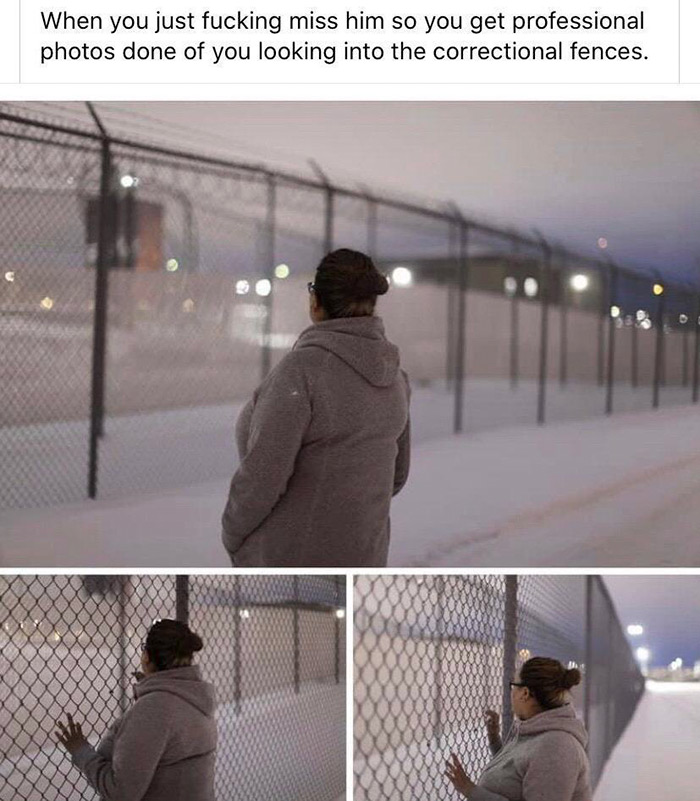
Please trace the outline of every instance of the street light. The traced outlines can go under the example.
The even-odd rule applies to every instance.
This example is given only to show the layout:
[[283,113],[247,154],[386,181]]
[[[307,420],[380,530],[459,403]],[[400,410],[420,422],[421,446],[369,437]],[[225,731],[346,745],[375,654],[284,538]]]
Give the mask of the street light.
[[573,275],[570,280],[570,284],[573,290],[578,292],[582,292],[589,288],[590,282],[589,276],[581,273]]
[[660,283],[655,283],[653,286],[653,294],[656,296],[662,296],[665,290],[664,285]]
[[644,627],[640,624],[631,624],[627,626],[627,631],[628,635],[633,636],[641,636],[644,632]]
[[413,281],[413,276],[412,272],[408,267],[398,266],[391,272],[391,280],[396,286],[403,287],[408,287],[412,285]]

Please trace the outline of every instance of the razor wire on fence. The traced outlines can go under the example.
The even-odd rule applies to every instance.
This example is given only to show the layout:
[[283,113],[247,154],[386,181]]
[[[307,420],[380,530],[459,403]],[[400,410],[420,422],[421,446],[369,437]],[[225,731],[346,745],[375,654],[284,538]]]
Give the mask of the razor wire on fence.
[[232,432],[234,416],[260,380],[284,356],[308,322],[306,285],[325,251],[338,246],[367,250],[391,279],[392,289],[377,305],[389,337],[398,344],[413,385],[413,432],[417,440],[506,425],[569,419],[699,401],[700,297],[696,288],[679,286],[601,259],[585,258],[543,238],[464,218],[457,208],[408,202],[359,189],[250,164],[110,136],[108,131],[66,127],[7,107],[0,114],[0,326],[5,357],[0,366],[0,507],[27,507],[171,488],[228,477],[236,466]]
[[631,718],[645,686],[601,578],[592,576],[414,575],[356,576],[354,590],[354,772],[356,801],[409,800],[423,798],[451,798],[454,792],[444,776],[445,761],[453,751],[459,754],[469,775],[477,778],[491,758],[483,713],[490,709],[500,712],[503,737],[513,721],[509,684],[521,664],[533,656],[549,656],[568,666],[578,666],[584,675],[582,685],[572,693],[572,702],[588,728],[592,781],[596,784],[609,754]]
[[217,801],[266,801],[278,797],[294,801],[335,801],[345,789],[345,577],[336,576],[147,576],[22,576],[0,576],[0,798],[9,801],[57,801],[68,798],[91,801],[97,797],[54,738],[55,722],[69,712],[76,716],[93,745],[132,703],[133,672],[140,668],[141,645],[153,620],[168,617],[184,621],[204,639],[204,649],[195,658],[204,678],[216,688],[218,742],[215,783]]

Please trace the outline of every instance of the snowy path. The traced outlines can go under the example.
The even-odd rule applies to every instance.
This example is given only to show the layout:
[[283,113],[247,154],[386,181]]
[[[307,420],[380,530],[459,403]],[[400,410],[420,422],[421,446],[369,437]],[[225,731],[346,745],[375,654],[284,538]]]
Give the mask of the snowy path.
[[[492,430],[417,443],[409,485],[393,502],[391,565],[400,566],[700,566],[700,538],[696,537],[700,515],[700,411],[693,406],[573,422]],[[41,509],[3,512],[1,518],[0,564],[4,566],[78,566],[179,567],[228,565],[219,541],[219,523],[228,481],[217,481],[178,490]]]
[[657,801],[662,798],[677,801],[696,801],[698,797],[697,767],[698,745],[700,738],[700,684],[647,682],[647,689],[633,718],[614,751],[603,773],[594,797],[595,801],[619,801],[624,798],[633,801]]

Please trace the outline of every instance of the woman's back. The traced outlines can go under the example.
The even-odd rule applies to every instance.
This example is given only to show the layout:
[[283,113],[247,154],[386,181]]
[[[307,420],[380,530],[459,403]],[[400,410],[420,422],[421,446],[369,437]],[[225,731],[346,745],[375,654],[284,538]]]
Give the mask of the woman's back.
[[[382,321],[374,315],[326,320],[303,331],[294,350],[275,368],[242,413],[237,426],[237,440],[243,466],[253,450],[269,449],[268,458],[259,459],[250,491],[260,492],[265,484],[278,490],[269,513],[232,549],[236,565],[369,566],[386,564],[389,541],[389,509],[391,498],[407,479],[409,451],[409,392],[407,378],[400,369],[398,349],[385,339]],[[237,528],[236,508],[227,510],[232,529]],[[241,499],[241,484],[232,498]],[[243,502],[238,509],[251,508]]]

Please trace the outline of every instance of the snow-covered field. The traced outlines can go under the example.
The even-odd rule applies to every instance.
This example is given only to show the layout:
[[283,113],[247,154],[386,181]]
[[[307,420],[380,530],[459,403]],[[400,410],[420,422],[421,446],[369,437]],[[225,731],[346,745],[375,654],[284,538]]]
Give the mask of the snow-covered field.
[[[432,396],[418,393],[414,405],[417,432],[410,481],[393,503],[391,565],[412,566],[649,566],[700,565],[700,540],[696,537],[700,504],[700,409],[679,405],[658,410],[552,423],[544,428],[528,423],[533,408],[526,403],[527,417],[519,418],[503,396],[501,407],[491,393],[484,393],[482,405],[474,401],[466,421],[489,409],[494,426],[475,426],[459,437],[448,435],[449,395]],[[0,563],[4,566],[228,566],[219,538],[220,520],[228,486],[227,477],[173,489],[54,506],[50,508],[6,510],[0,518],[3,534],[0,546]],[[140,443],[144,454],[154,457],[152,440]],[[511,414],[511,427],[503,427],[503,419]],[[590,402],[581,391],[581,405]]]
[[648,681],[647,689],[632,720],[613,752],[605,768],[595,794],[595,801],[658,801],[662,799],[677,801],[697,801],[699,796],[697,774],[698,743],[700,739],[700,684],[680,683],[664,683]]

